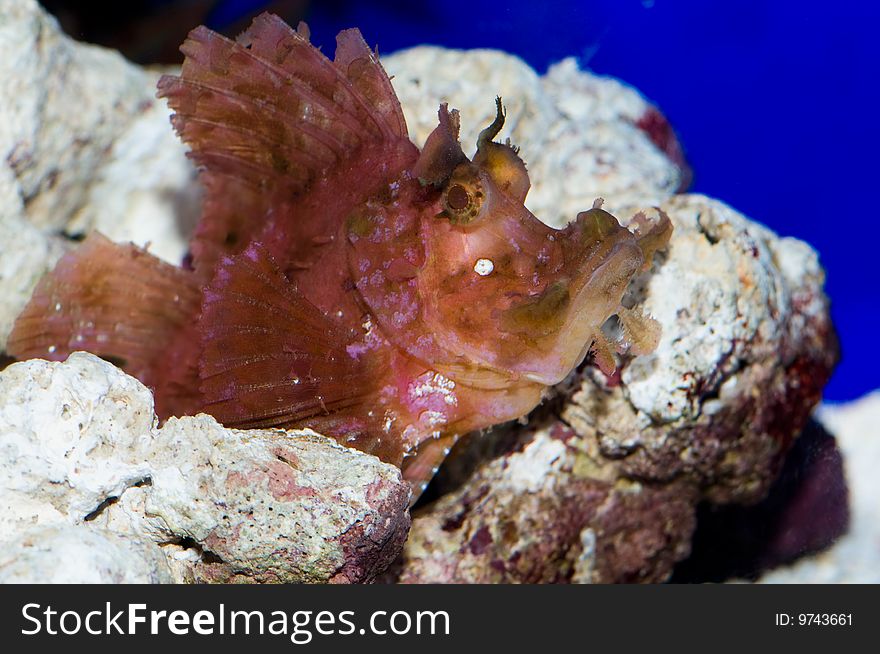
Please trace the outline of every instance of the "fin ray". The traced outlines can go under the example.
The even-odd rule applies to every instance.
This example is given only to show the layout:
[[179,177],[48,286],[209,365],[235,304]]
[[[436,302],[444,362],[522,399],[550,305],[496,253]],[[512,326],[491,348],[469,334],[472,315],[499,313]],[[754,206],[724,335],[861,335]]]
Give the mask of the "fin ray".
[[311,416],[320,408],[328,413],[353,406],[370,394],[374,377],[373,361],[352,358],[345,348],[357,335],[334,323],[287,282],[281,270],[263,247],[253,243],[242,253],[223,259],[211,284],[205,292],[200,321],[203,350],[200,366],[201,387],[206,408],[222,422],[230,426],[292,426]]
[[604,335],[601,330],[596,332],[592,336],[592,344],[589,350],[593,353],[594,362],[601,372],[607,376],[613,375],[617,368],[617,364],[612,346]]
[[[365,192],[390,173],[366,161],[381,150],[383,157],[417,158],[417,149],[409,142],[402,110],[385,71],[357,30],[345,30],[338,35],[336,57],[332,62],[309,42],[306,27],[294,31],[275,15],[263,14],[235,42],[200,26],[191,32],[181,49],[186,57],[179,77],[165,75],[159,82],[159,95],[166,98],[175,113],[171,121],[191,150],[190,156],[201,168],[208,199],[191,248],[195,268],[206,281],[220,257],[243,251],[259,233],[273,208],[288,207],[272,217],[285,223],[292,258],[301,244],[317,234],[334,234],[345,212],[323,212],[319,215],[306,203],[294,206],[297,198],[309,196],[315,181],[362,161],[359,172]],[[285,248],[272,248],[276,256]]]
[[126,371],[155,389],[159,386],[173,388],[174,392],[156,394],[157,412],[163,417],[184,410],[191,398],[195,352],[180,335],[191,330],[202,294],[191,273],[166,263],[132,244],[117,244],[98,233],[92,233],[75,250],[62,257],[54,269],[39,282],[29,302],[17,319],[7,343],[7,352],[18,358],[43,358],[62,361],[74,350],[88,351],[118,363]]
[[411,506],[416,501],[426,488],[453,446],[459,440],[460,436],[456,434],[443,434],[436,438],[421,443],[413,453],[404,459],[402,467],[403,478],[411,485]]

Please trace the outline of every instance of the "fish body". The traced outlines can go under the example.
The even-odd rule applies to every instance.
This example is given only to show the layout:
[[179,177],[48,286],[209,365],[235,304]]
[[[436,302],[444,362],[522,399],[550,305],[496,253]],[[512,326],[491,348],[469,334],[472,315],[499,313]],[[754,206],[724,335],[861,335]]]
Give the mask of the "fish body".
[[591,350],[606,373],[614,370],[613,348],[600,329],[608,317],[617,313],[636,351],[650,351],[658,336],[655,323],[621,304],[626,286],[670,237],[670,221],[636,218],[631,232],[597,204],[560,231],[542,224],[523,204],[530,185],[525,165],[512,145],[493,141],[505,122],[500,98],[495,121],[481,133],[474,156],[465,156],[458,139],[460,115],[441,104],[436,128],[421,151],[409,140],[403,115],[387,75],[356,29],[340,33],[333,62],[311,45],[303,23],[294,31],[275,16],[263,14],[235,42],[198,27],[181,47],[186,57],[180,76],[163,76],[158,89],[175,111],[172,121],[199,168],[206,195],[203,215],[191,243],[192,265],[178,269],[133,246],[116,244],[94,233],[41,281],[10,335],[6,350],[15,356],[63,359],[73,350],[90,350],[115,362],[153,388],[160,417],[205,412],[234,427],[310,427],[403,468],[418,493],[459,435],[523,416],[540,402],[546,387],[562,380]]

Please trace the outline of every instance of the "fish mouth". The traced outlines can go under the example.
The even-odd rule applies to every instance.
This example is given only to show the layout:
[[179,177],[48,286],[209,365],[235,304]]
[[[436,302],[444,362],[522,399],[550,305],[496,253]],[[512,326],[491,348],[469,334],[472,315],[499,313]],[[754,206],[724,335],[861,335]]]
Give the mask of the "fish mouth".
[[564,263],[556,279],[548,283],[542,293],[508,308],[502,319],[502,328],[519,334],[533,344],[534,353],[519,365],[519,372],[528,380],[548,385],[559,383],[585,358],[594,342],[600,338],[602,326],[608,318],[620,310],[622,297],[632,279],[643,265],[644,257],[635,236],[607,212],[595,208],[580,214],[577,220],[557,234],[562,246]]
[[557,333],[557,344],[561,365],[546,378],[545,383],[556,384],[582,362],[596,340],[603,339],[602,328],[607,319],[620,310],[622,297],[634,276],[642,266],[642,251],[632,239],[615,244],[602,264],[573,285],[574,295],[567,320]]
[[[591,340],[592,336],[597,333],[608,318],[616,313],[621,306],[622,297],[633,278],[642,267],[643,255],[637,243],[633,239],[615,243],[602,263],[594,270],[586,274],[576,285],[577,289],[572,304],[568,323],[563,329],[565,339],[578,344]],[[579,365],[580,359],[572,362],[572,367]]]

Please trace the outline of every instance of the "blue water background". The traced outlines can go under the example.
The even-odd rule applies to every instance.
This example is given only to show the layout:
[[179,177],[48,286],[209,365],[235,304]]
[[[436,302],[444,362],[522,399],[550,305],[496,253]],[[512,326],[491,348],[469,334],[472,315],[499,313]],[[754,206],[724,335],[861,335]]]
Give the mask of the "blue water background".
[[[880,154],[880,3],[852,0],[819,3],[790,0],[675,1],[671,0],[572,0],[557,2],[513,2],[478,0],[444,0],[437,2],[347,1],[311,2],[307,15],[314,41],[330,52],[337,30],[356,25],[382,53],[424,43],[463,48],[495,47],[518,55],[540,71],[565,56],[576,56],[594,72],[616,76],[635,86],[662,109],[676,128],[696,175],[691,190],[715,196],[783,235],[799,237],[817,248],[827,272],[827,287],[843,350],[843,359],[826,390],[826,400],[850,400],[880,386],[880,294],[877,283]],[[218,5],[210,18],[216,29],[265,3],[251,0],[229,0]]]

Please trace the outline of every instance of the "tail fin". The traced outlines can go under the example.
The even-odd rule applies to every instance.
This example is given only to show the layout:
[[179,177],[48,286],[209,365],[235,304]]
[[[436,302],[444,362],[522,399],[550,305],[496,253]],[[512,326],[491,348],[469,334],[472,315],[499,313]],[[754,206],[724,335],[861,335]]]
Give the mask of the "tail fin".
[[180,335],[193,327],[199,308],[201,293],[192,274],[164,262],[136,246],[116,244],[97,232],[88,236],[78,248],[61,259],[53,270],[39,282],[29,302],[16,321],[7,343],[7,352],[17,358],[39,358],[62,361],[73,351],[84,350],[108,359],[156,390],[157,413],[164,417],[173,413],[183,413],[192,403],[191,395],[195,370],[195,351],[186,345],[193,341]]

